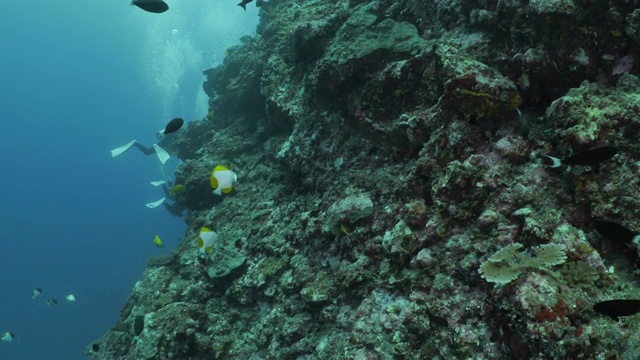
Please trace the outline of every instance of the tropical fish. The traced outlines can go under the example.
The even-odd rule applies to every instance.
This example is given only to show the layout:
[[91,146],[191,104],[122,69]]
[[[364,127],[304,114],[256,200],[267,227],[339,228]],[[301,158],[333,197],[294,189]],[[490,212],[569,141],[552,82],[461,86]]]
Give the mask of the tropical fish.
[[153,13],[163,13],[169,9],[168,5],[162,0],[132,0],[130,5],[134,5],[145,11]]
[[226,167],[222,165],[217,165],[213,170],[211,174],[210,181],[211,187],[215,189],[213,193],[217,195],[222,195],[222,193],[228,193],[232,191],[232,185],[237,182],[237,177],[236,173]]
[[40,288],[34,288],[36,289],[32,290],[32,299],[36,299],[40,297],[42,293],[42,289]]
[[173,196],[177,195],[177,194],[182,192],[184,189],[184,185],[178,184],[173,186],[169,189],[168,193]]
[[157,133],[157,137],[160,138],[164,137],[164,135],[168,134],[173,133],[180,129],[184,123],[184,119],[178,117],[173,119],[166,125],[165,129],[162,130]]
[[162,242],[162,241],[158,235],[155,235],[154,241],[153,239],[155,245],[158,247],[164,247],[163,243]]
[[628,245],[633,244],[638,245],[640,241],[640,235],[629,230],[623,226],[613,222],[601,220],[595,222],[595,229],[603,236],[611,240],[617,241]]
[[241,0],[241,2],[236,5],[242,7],[246,12],[246,4],[247,4],[253,1],[254,0]]
[[597,173],[599,164],[611,158],[617,154],[619,150],[615,146],[606,145],[597,147],[575,154],[564,159],[561,159],[546,155],[542,155],[546,158],[543,165],[548,167],[555,168],[565,165],[572,165],[591,166]]
[[217,240],[218,236],[216,232],[206,227],[202,227],[199,234],[198,239],[197,245],[201,252],[210,252],[213,248]]
[[640,268],[640,255],[638,251],[640,244],[640,234],[632,232],[632,231],[621,225],[613,222],[602,220],[596,220],[594,226],[598,233],[604,237],[610,240],[612,245],[627,256],[631,260],[635,262],[636,268]]
[[48,306],[52,306],[57,305],[58,301],[52,298],[50,298],[47,300],[47,304]]
[[247,4],[253,1],[254,0],[241,0],[241,2],[236,5],[239,6],[243,8],[245,12],[246,10],[246,4]]
[[640,312],[640,300],[634,299],[617,299],[613,300],[604,301],[594,304],[593,310],[603,315],[609,316],[612,320],[618,321],[620,316],[630,316]]
[[2,334],[1,340],[5,342],[9,342],[13,341],[15,335],[12,332],[8,331]]
[[66,300],[70,302],[74,302],[76,301],[76,297],[72,294],[70,294],[66,296]]

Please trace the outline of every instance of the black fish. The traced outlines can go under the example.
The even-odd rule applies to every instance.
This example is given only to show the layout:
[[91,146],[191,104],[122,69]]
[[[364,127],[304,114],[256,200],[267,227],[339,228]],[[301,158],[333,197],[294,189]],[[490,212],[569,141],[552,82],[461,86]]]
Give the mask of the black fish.
[[619,241],[626,244],[637,244],[640,240],[640,235],[637,234],[629,230],[623,226],[613,222],[607,221],[596,221],[595,225],[595,229],[603,236],[612,240]]
[[134,5],[145,11],[155,13],[163,13],[169,9],[168,5],[162,0],[132,0],[130,5]]
[[177,131],[181,128],[185,121],[181,118],[174,118],[166,125],[165,129],[162,130],[157,132],[156,137],[159,139],[163,139],[165,134],[169,134]]
[[597,172],[599,164],[611,158],[618,153],[619,150],[614,146],[606,145],[604,146],[596,147],[573,155],[561,160],[552,156],[544,155],[545,166],[554,168],[559,167],[565,164],[570,165],[576,165],[591,166]]
[[640,269],[640,255],[637,248],[640,246],[640,234],[635,233],[621,225],[610,221],[596,220],[594,226],[600,235],[612,241],[613,249],[618,251],[627,256],[630,260],[634,262],[637,269]]
[[618,299],[614,300],[603,301],[595,304],[594,303],[593,310],[603,315],[609,316],[612,320],[618,321],[620,316],[630,316],[640,312],[640,300],[630,299]]
[[254,0],[241,0],[241,2],[237,4],[237,5],[241,7],[246,11],[246,4],[247,4],[253,1]]
[[184,123],[184,119],[178,117],[173,119],[166,125],[166,126],[163,132],[165,134],[169,134],[175,132],[181,128]]

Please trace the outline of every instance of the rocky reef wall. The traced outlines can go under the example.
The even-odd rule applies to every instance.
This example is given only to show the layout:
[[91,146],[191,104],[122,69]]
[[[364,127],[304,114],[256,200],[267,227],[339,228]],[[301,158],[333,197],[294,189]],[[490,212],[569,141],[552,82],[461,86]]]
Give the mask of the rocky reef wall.
[[[242,44],[229,50],[223,65],[205,71],[210,110],[208,117],[190,123],[175,142],[182,163],[175,180],[185,188],[176,199],[191,209],[184,241],[172,255],[154,258],[132,292],[116,325],[85,350],[90,359],[609,359],[633,359],[640,342],[637,319],[612,320],[591,310],[596,301],[639,297],[635,264],[638,253],[601,236],[593,227],[597,219],[619,223],[637,233],[640,197],[638,192],[640,80],[635,62],[640,44],[640,10],[635,1],[541,0],[336,0],[272,0],[262,6],[257,36],[242,38]],[[547,154],[562,158],[604,144],[615,145],[621,152],[598,168],[576,166],[551,169],[540,166],[539,155]],[[231,195],[214,196],[208,180],[212,169],[219,164],[232,165],[239,182]],[[200,257],[195,243],[202,225],[216,229],[221,238],[212,253]]]

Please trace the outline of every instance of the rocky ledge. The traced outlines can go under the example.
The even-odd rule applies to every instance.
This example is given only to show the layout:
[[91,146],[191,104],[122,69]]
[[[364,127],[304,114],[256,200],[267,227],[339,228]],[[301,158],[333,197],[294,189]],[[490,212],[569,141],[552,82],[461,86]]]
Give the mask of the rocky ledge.
[[[602,300],[639,298],[636,247],[598,231],[598,224],[616,224],[632,232],[639,232],[640,94],[637,60],[640,40],[640,12],[635,1],[543,0],[334,0],[272,0],[262,5],[257,35],[230,49],[223,65],[205,71],[210,110],[208,117],[191,123],[175,141],[182,163],[175,180],[185,188],[175,198],[192,211],[187,217],[188,232],[173,255],[151,259],[141,280],[136,284],[115,326],[85,349],[90,359],[636,359],[640,341],[637,316],[616,321],[592,309]],[[564,159],[604,144],[620,150],[598,166],[542,167],[542,154]],[[219,163],[231,166],[240,181],[231,194],[213,196],[208,176]],[[216,230],[220,238],[212,252],[200,256],[195,242],[203,225]]]

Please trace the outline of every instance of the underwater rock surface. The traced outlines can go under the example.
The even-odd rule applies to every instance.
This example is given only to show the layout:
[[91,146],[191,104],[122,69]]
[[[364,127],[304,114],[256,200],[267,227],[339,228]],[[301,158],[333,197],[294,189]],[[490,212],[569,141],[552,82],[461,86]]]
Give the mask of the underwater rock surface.
[[[205,71],[210,110],[208,117],[191,123],[175,142],[183,162],[175,181],[185,186],[176,199],[193,211],[186,219],[189,229],[181,245],[172,256],[153,259],[124,306],[117,324],[85,349],[90,359],[580,359],[636,359],[640,341],[640,318],[633,316],[614,321],[591,310],[595,303],[609,299],[638,298],[637,249],[603,237],[595,229],[596,220],[618,223],[636,233],[640,232],[640,147],[640,82],[635,58],[639,52],[640,15],[632,2],[600,2],[577,0],[531,1],[404,0],[390,1],[273,0],[262,5],[257,37],[245,37],[219,67]],[[603,144],[615,145],[621,152],[595,170],[580,166],[545,168],[536,160],[540,154],[564,158]],[[217,164],[232,164],[240,180],[230,195],[218,198],[210,193],[209,174]],[[216,230],[221,243],[204,256],[198,254],[196,240],[202,225]]]

